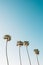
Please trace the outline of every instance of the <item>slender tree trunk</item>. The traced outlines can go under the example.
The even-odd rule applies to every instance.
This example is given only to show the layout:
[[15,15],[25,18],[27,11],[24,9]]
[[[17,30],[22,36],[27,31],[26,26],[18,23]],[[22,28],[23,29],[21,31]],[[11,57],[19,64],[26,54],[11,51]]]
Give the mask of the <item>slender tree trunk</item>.
[[31,62],[28,50],[28,47],[26,45],[26,49],[29,61],[30,65],[31,65]]
[[37,60],[38,65],[39,65],[38,56],[36,54]]
[[20,49],[20,45],[19,48],[19,53],[20,65],[22,65],[21,58]]
[[6,53],[7,65],[9,65],[8,57],[7,52],[7,42],[9,41],[6,41]]

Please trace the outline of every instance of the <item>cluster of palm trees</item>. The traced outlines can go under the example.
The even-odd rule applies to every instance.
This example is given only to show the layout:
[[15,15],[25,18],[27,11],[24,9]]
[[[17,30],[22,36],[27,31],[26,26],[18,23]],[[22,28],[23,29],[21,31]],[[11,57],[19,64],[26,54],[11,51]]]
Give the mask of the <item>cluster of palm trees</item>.
[[[25,46],[26,48],[27,53],[29,62],[30,64],[31,65],[31,62],[28,50],[29,41],[23,41],[25,42],[19,41],[17,41],[17,46],[19,46],[19,55],[20,61],[20,65],[22,65],[21,59],[20,48],[21,46]],[[9,62],[7,52],[7,45],[8,41],[12,40],[11,39],[11,36],[9,35],[4,35],[4,39],[6,40],[6,53],[7,65],[9,65]],[[39,53],[39,50],[38,49],[34,49],[34,51],[36,55],[38,65],[39,65],[38,57]]]

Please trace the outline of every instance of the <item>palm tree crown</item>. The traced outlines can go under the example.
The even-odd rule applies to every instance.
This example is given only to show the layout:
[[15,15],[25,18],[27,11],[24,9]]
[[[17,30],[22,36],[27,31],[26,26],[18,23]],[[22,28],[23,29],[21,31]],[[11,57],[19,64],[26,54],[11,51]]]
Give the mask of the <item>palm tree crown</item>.
[[23,42],[21,41],[17,41],[17,46],[23,46]]
[[30,45],[29,44],[29,41],[24,41],[23,45],[26,46]]
[[39,54],[39,50],[38,49],[34,49],[35,54],[39,55],[37,54]]
[[4,35],[4,39],[7,39],[5,40],[10,41],[11,40],[11,36],[9,35]]

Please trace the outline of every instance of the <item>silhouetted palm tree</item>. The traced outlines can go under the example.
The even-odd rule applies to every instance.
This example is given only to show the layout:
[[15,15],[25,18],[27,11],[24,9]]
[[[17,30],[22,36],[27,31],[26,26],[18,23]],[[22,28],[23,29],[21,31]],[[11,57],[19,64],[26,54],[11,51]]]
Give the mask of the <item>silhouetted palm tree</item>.
[[22,65],[21,59],[20,48],[22,45],[23,47],[23,42],[21,41],[17,41],[17,46],[19,46],[19,55],[20,61],[20,65]]
[[38,49],[34,49],[35,55],[36,53],[37,61],[38,65],[39,65],[38,57],[39,53],[39,50]]
[[7,65],[9,65],[8,57],[7,52],[7,45],[8,41],[12,40],[11,39],[11,36],[9,35],[4,35],[4,39],[6,39],[6,53]]
[[31,62],[29,54],[28,49],[29,42],[28,41],[24,41],[23,45],[26,46],[26,49],[29,61],[30,65],[31,65]]

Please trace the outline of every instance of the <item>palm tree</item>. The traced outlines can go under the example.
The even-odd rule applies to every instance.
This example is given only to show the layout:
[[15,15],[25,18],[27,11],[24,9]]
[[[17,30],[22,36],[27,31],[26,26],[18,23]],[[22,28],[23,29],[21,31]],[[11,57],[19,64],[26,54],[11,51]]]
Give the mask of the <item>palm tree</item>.
[[26,49],[29,61],[30,65],[31,65],[31,62],[29,54],[28,49],[29,42],[28,41],[24,41],[23,45],[26,46]]
[[20,48],[22,45],[23,47],[23,42],[21,41],[17,41],[17,46],[19,46],[19,55],[20,61],[20,65],[22,65],[21,59]]
[[7,52],[7,45],[8,41],[12,40],[11,39],[11,36],[9,35],[4,35],[4,39],[6,39],[6,53],[7,65],[9,65],[8,57]]
[[38,57],[39,53],[39,50],[38,49],[34,49],[35,55],[36,53],[37,61],[38,65],[39,65]]

